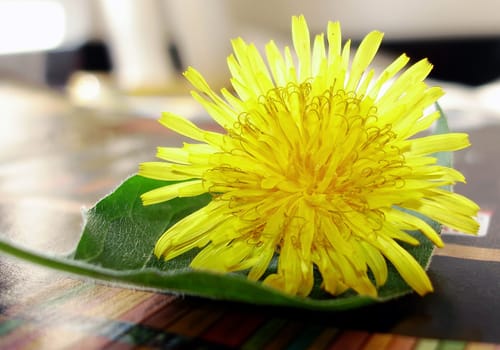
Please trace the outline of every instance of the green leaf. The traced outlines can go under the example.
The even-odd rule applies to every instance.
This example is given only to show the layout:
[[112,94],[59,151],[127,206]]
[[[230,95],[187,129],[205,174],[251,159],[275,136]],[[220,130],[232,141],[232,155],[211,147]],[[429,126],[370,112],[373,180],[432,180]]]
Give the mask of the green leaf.
[[[347,292],[340,296],[333,297],[323,292],[320,287],[320,277],[316,276],[315,286],[310,296],[306,298],[288,295],[267,287],[258,282],[249,281],[243,273],[220,274],[204,271],[195,271],[189,268],[189,263],[197,251],[189,252],[167,262],[159,260],[151,253],[156,241],[165,230],[183,217],[207,204],[211,198],[207,195],[188,198],[179,198],[160,204],[149,206],[143,206],[139,198],[140,194],[169,183],[133,175],[122,184],[112,193],[100,201],[87,213],[85,225],[80,242],[71,257],[59,258],[34,252],[0,240],[0,250],[23,259],[42,265],[75,274],[143,289],[187,294],[219,299],[261,304],[325,310],[343,310],[357,307],[376,302],[382,302],[412,292],[393,266],[388,262],[389,276],[385,285],[379,289],[379,297],[374,299],[357,295],[352,292]],[[416,259],[421,265],[427,268],[434,248],[432,243],[419,232],[409,232],[422,243],[418,246],[403,245]],[[443,114],[438,123],[438,132],[447,132],[447,125]],[[451,155],[443,154],[437,161],[445,166],[451,159]],[[441,227],[435,222],[429,222],[437,232]],[[271,265],[276,267],[276,257]]]
[[[182,217],[206,204],[210,198],[206,196],[177,199],[162,204],[150,206],[143,206],[138,195],[145,191],[165,185],[165,182],[134,176],[127,180],[88,212],[86,224],[80,241],[72,259],[57,258],[40,254],[0,241],[0,250],[30,261],[53,268],[79,275],[132,286],[143,289],[181,293],[219,299],[239,301],[257,304],[289,306],[312,309],[341,310],[357,307],[378,301],[383,301],[412,292],[393,267],[389,266],[389,279],[379,292],[380,296],[377,300],[347,292],[341,297],[332,298],[319,288],[319,277],[310,298],[306,298],[291,296],[248,280],[245,275],[236,273],[224,274],[193,270],[188,267],[190,261],[195,252],[183,255],[168,262],[158,260],[152,254],[152,249],[158,237],[171,225]],[[413,233],[423,243],[417,247],[406,247],[422,265],[426,265],[432,253],[433,245],[419,234]]]
[[155,267],[161,269],[170,268],[177,263],[163,263],[154,257],[153,248],[157,240],[164,231],[175,222],[207,204],[211,200],[209,195],[187,198],[179,198],[152,206],[142,206],[139,196],[143,193],[160,186],[169,185],[173,182],[163,182],[149,179],[138,176],[133,176],[127,180],[110,195],[99,202],[86,213],[86,223],[79,243],[74,254],[75,259],[108,268],[119,270],[142,269],[140,268]]

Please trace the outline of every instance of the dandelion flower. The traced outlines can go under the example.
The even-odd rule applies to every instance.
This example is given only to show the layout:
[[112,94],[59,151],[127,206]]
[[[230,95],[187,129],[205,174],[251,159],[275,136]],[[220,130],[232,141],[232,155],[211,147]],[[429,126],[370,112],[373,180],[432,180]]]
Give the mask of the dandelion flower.
[[[388,276],[387,263],[392,263],[407,284],[421,296],[433,289],[425,270],[399,243],[416,245],[420,242],[406,231],[419,231],[440,248],[444,243],[422,216],[465,232],[475,233],[478,225],[473,218],[478,209],[477,205],[465,197],[447,190],[448,186],[465,181],[461,172],[437,164],[434,153],[456,151],[467,147],[469,143],[466,133],[452,133],[427,136],[415,135],[429,128],[439,116],[439,112],[426,112],[444,94],[441,88],[428,86],[424,81],[433,66],[425,59],[406,68],[409,58],[403,54],[376,76],[374,70],[369,68],[382,40],[383,33],[374,30],[364,38],[351,60],[349,40],[342,46],[340,24],[328,23],[325,43],[324,34],[316,35],[312,45],[306,20],[301,16],[292,18],[293,51],[286,46],[282,52],[272,40],[266,45],[264,60],[254,45],[239,38],[232,41],[234,53],[227,58],[235,93],[223,88],[218,94],[212,90],[199,72],[190,67],[184,75],[196,89],[192,95],[223,129],[222,133],[201,129],[191,122],[171,113],[163,113],[160,124],[195,141],[180,148],[159,147],[157,157],[165,161],[141,163],[139,174],[148,178],[180,181],[142,194],[143,204],[149,205],[180,197],[196,196],[208,192],[213,196],[210,203],[173,225],[159,238],[154,251],[159,258],[172,259],[194,248],[202,248],[189,264],[192,268],[222,272],[245,271],[249,280],[263,280],[264,284],[293,295],[308,296],[313,288],[315,272],[321,276],[323,290],[335,296],[351,288],[359,294],[376,297],[378,288],[386,282]],[[268,269],[274,255],[278,260],[277,267],[270,273]]]

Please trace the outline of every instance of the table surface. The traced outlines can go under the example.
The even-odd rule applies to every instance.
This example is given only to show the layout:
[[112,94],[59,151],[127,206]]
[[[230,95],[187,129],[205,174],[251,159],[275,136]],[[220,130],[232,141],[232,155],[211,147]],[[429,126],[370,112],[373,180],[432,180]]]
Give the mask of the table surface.
[[[413,295],[347,312],[316,312],[293,309],[259,306],[132,290],[83,279],[33,265],[4,255],[0,256],[0,348],[34,349],[83,348],[193,348],[302,349],[500,349],[500,229],[498,215],[500,192],[499,123],[469,130],[473,147],[457,154],[455,165],[468,177],[468,184],[455,188],[480,204],[490,222],[484,237],[444,236],[446,247],[436,251],[429,272],[436,291],[423,298]],[[88,208],[119,184],[122,179],[136,172],[138,163],[153,159],[156,145],[179,145],[182,139],[162,127],[152,118],[142,118],[104,110],[99,111],[72,106],[62,94],[0,81],[0,234],[20,244],[45,253],[62,254],[71,251],[78,240],[82,225],[81,208]],[[211,127],[206,120],[201,126]]]

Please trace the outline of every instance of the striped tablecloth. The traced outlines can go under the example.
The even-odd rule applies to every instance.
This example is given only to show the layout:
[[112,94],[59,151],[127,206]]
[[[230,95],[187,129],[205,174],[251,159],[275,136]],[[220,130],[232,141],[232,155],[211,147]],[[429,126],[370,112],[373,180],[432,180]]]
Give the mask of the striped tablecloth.
[[22,303],[3,310],[0,319],[0,347],[7,349],[93,349],[97,348],[116,349],[126,349],[138,347],[142,349],[167,348],[178,349],[236,348],[249,349],[332,349],[345,350],[349,349],[440,350],[500,350],[500,345],[468,341],[438,339],[325,327],[305,319],[280,317],[278,310],[263,313],[262,310],[199,299],[125,289],[101,285],[68,278],[62,278],[30,296]]

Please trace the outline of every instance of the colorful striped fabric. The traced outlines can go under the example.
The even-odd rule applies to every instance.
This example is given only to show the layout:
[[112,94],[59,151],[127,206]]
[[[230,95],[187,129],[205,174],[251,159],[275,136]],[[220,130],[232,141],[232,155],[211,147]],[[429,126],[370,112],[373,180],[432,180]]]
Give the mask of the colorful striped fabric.
[[223,349],[230,348],[253,349],[325,349],[345,350],[354,349],[375,350],[500,350],[500,345],[482,343],[422,338],[392,334],[374,333],[325,327],[302,320],[282,318],[271,316],[249,307],[237,306],[227,303],[126,289],[63,278],[30,296],[26,300],[3,311],[0,317],[0,348],[5,349],[126,349],[138,347],[142,349],[168,348],[177,349]]

